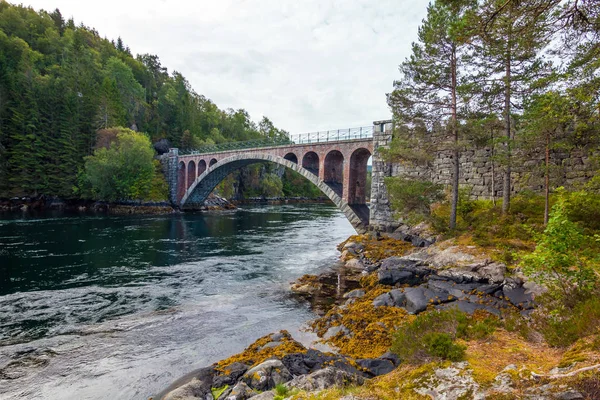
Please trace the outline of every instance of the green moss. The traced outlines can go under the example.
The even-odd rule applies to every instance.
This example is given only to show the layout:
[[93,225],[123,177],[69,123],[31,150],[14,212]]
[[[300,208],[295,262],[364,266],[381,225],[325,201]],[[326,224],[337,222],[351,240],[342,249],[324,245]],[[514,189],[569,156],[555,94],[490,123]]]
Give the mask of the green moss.
[[229,387],[229,385],[226,385],[220,388],[212,388],[211,391],[212,395],[215,400],[219,398]]

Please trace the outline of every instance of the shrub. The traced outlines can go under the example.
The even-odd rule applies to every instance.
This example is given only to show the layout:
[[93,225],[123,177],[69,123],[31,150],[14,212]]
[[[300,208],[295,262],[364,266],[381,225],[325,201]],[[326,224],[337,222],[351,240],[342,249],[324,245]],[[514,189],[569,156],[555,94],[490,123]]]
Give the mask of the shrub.
[[585,296],[595,288],[597,277],[593,266],[599,262],[598,256],[592,249],[592,239],[584,234],[581,228],[568,218],[566,196],[560,192],[557,203],[553,206],[550,218],[545,230],[538,238],[535,250],[530,254],[524,256],[522,263],[525,272],[536,281],[547,286],[551,291],[563,299],[567,306],[572,306],[580,296]]
[[423,342],[425,343],[427,352],[432,356],[452,361],[460,361],[464,359],[466,347],[467,346],[456,344],[453,337],[447,333],[431,332],[433,333],[428,333],[423,336]]
[[600,293],[589,293],[585,299],[580,297],[572,300],[573,306],[567,306],[560,295],[549,293],[538,298],[539,307],[533,315],[535,326],[551,346],[560,347],[566,347],[574,343],[579,339],[587,336],[599,333],[600,319]]
[[151,191],[155,175],[154,152],[150,140],[144,134],[120,127],[116,141],[112,142],[109,148],[102,147],[95,150],[93,155],[85,158],[84,168],[79,177],[79,186],[78,190],[83,196],[98,200],[106,200],[110,201],[136,199],[146,199]]
[[498,324],[498,319],[485,312],[478,312],[470,316],[456,309],[438,310],[420,314],[411,322],[400,327],[395,334],[391,350],[401,358],[410,363],[418,363],[433,358],[440,358],[455,361],[462,359],[466,348],[459,344],[455,343],[455,339],[483,339],[493,334]]
[[400,177],[387,177],[385,182],[389,195],[392,209],[407,219],[411,222],[417,222],[422,220],[430,214],[430,208],[433,203],[443,199],[443,186],[427,181],[416,180]]

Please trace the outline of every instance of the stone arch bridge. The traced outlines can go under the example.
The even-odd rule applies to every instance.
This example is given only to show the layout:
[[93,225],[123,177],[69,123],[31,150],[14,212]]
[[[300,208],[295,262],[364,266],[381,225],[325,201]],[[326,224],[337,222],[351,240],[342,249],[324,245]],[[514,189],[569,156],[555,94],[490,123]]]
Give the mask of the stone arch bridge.
[[375,122],[373,127],[324,132],[291,136],[292,142],[287,144],[253,148],[218,151],[198,151],[183,155],[173,148],[169,153],[169,182],[171,202],[177,207],[183,209],[199,208],[217,185],[227,176],[239,168],[258,162],[272,162],[286,167],[297,172],[316,186],[344,213],[355,229],[359,232],[365,232],[369,225],[370,211],[366,203],[367,163],[371,155],[379,156],[374,144],[380,135],[386,131],[386,125],[389,121]]

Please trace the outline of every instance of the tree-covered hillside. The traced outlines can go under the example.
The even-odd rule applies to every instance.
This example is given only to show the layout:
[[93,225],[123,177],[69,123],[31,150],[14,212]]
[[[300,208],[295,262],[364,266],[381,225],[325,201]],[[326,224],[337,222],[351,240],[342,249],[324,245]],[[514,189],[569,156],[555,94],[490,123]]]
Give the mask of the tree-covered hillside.
[[97,146],[97,130],[122,126],[145,133],[153,142],[166,137],[171,144],[184,150],[215,143],[281,136],[286,134],[266,118],[256,125],[245,110],[221,110],[210,100],[194,91],[184,76],[174,70],[170,74],[157,55],[145,54],[134,56],[120,38],[115,42],[104,38],[94,29],[63,18],[59,10],[48,12],[15,5],[0,0],[0,197],[47,195],[74,197],[78,171],[82,169],[85,157],[91,155]]

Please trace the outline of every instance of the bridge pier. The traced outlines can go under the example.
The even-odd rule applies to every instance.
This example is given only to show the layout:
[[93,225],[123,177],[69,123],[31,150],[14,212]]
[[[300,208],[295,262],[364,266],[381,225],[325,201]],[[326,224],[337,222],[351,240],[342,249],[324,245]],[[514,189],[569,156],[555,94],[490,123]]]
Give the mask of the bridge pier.
[[371,190],[370,213],[370,224],[369,229],[379,231],[391,231],[397,228],[399,224],[395,219],[391,210],[387,188],[384,181],[386,177],[392,176],[392,164],[384,161],[380,149],[389,148],[392,139],[393,127],[391,120],[374,121],[373,144],[372,177]]

